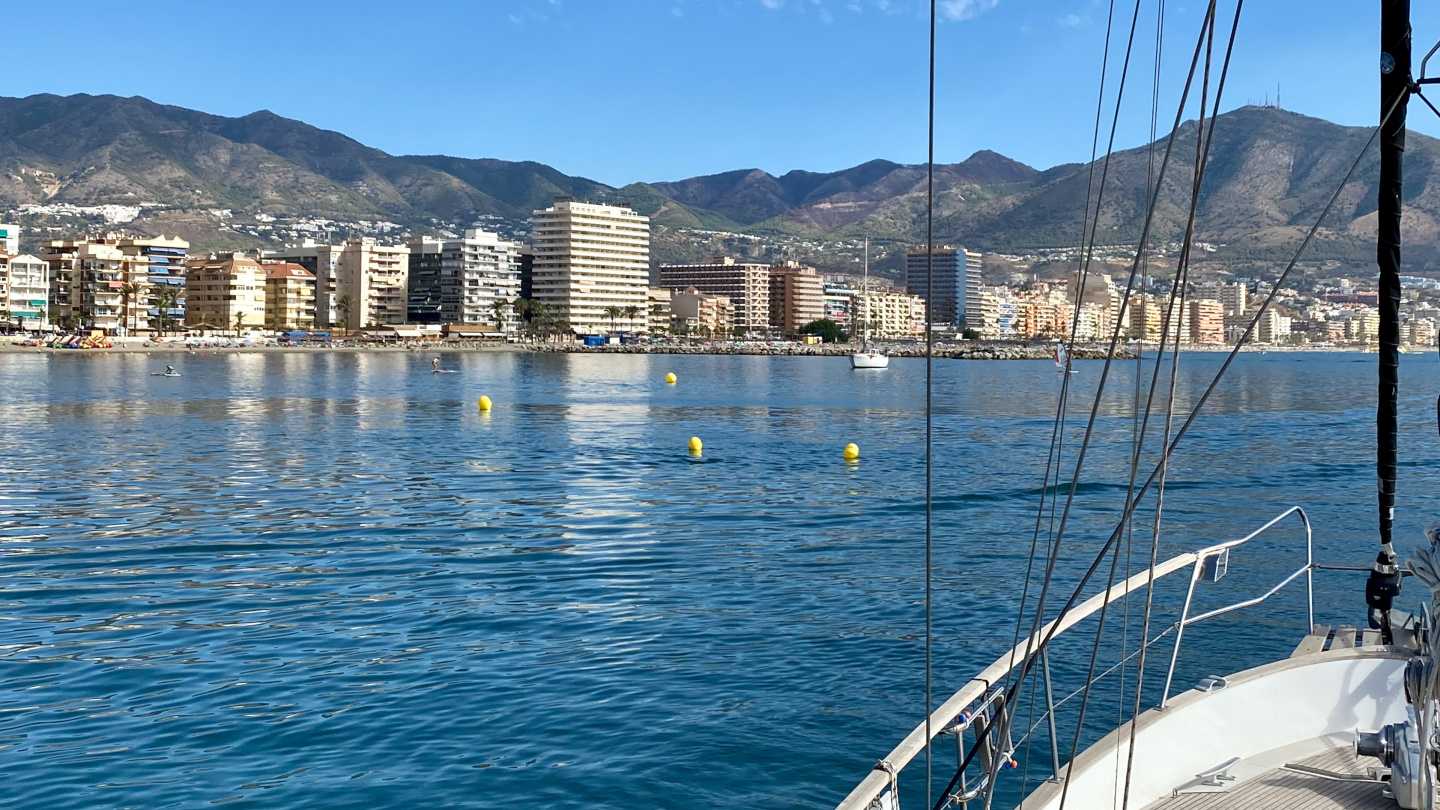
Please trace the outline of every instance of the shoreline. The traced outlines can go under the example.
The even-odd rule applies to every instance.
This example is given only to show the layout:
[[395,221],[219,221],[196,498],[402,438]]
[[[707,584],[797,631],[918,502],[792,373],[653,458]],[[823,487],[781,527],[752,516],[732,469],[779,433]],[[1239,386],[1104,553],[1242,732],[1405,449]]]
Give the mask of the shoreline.
[[[45,353],[94,355],[139,354],[304,353],[308,352],[373,353],[510,353],[705,355],[848,357],[860,347],[848,344],[802,345],[787,346],[698,344],[616,345],[593,347],[574,344],[499,343],[413,346],[376,344],[332,346],[186,346],[182,344],[160,344],[126,343],[107,348],[77,349],[22,346],[0,341],[0,354]],[[1053,360],[1053,343],[982,342],[937,345],[932,356],[943,359],[982,360]],[[1365,347],[1252,346],[1241,348],[1244,353],[1288,352],[1365,353]],[[1072,357],[1077,360],[1105,359],[1108,349],[1107,344],[1076,345]],[[924,345],[882,346],[892,358],[924,358]],[[1182,346],[1181,352],[1228,353],[1232,346]],[[1130,346],[1117,347],[1116,358],[1133,359],[1135,354]],[[1430,347],[1411,347],[1409,354],[1426,353]],[[1146,354],[1153,354],[1157,347],[1147,343]]]

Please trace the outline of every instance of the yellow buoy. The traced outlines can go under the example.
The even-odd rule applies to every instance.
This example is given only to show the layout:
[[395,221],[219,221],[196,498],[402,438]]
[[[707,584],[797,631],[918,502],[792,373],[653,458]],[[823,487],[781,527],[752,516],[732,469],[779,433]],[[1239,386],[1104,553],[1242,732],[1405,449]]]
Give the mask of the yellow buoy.
[[492,409],[492,403],[489,397],[481,395],[478,400],[479,411],[488,412]]
[[673,373],[667,373],[665,377],[665,383],[672,385],[676,384],[678,380],[677,376]]
[[845,460],[850,461],[854,461],[858,460],[860,453],[858,445],[854,443],[848,443],[843,450]]
[[691,437],[689,441],[689,450],[692,455],[698,456],[702,454],[703,444],[700,438],[696,437]]

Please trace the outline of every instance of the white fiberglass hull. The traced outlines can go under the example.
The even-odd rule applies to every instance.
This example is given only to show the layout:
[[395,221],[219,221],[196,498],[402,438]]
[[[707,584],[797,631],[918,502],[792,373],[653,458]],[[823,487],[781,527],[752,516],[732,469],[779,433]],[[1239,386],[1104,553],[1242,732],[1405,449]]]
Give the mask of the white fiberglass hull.
[[888,355],[878,352],[858,352],[851,355],[852,368],[857,369],[883,369],[888,368],[889,359]]

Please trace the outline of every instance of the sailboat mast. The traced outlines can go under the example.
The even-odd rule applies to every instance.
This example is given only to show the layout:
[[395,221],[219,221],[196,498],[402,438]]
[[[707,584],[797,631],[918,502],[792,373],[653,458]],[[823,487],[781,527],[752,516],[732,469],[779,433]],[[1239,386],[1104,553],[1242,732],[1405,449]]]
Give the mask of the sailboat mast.
[[1402,174],[1407,105],[1411,84],[1412,45],[1410,23],[1410,0],[1381,0],[1380,106],[1381,112],[1377,258],[1379,273],[1379,374],[1377,416],[1377,461],[1380,552],[1366,589],[1367,603],[1371,609],[1371,623],[1389,637],[1388,611],[1400,588],[1400,577],[1393,548],[1392,539],[1397,470],[1397,413],[1399,346],[1400,258],[1403,178]]
[[868,316],[869,312],[868,285],[868,235],[864,241],[864,256],[862,286],[862,295],[863,307],[865,311],[865,316],[861,327],[862,345],[868,342]]

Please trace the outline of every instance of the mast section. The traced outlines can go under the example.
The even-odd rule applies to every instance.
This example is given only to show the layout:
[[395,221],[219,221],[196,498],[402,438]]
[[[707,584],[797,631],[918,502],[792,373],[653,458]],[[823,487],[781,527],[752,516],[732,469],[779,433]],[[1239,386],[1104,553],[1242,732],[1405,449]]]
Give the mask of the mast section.
[[1392,543],[1397,464],[1397,413],[1399,345],[1400,260],[1404,145],[1408,96],[1412,87],[1411,60],[1410,0],[1381,0],[1380,109],[1381,113],[1377,257],[1379,273],[1379,368],[1377,418],[1377,462],[1379,537],[1381,548],[1365,592],[1372,626],[1379,627],[1389,643],[1388,611],[1400,588],[1400,576]]

